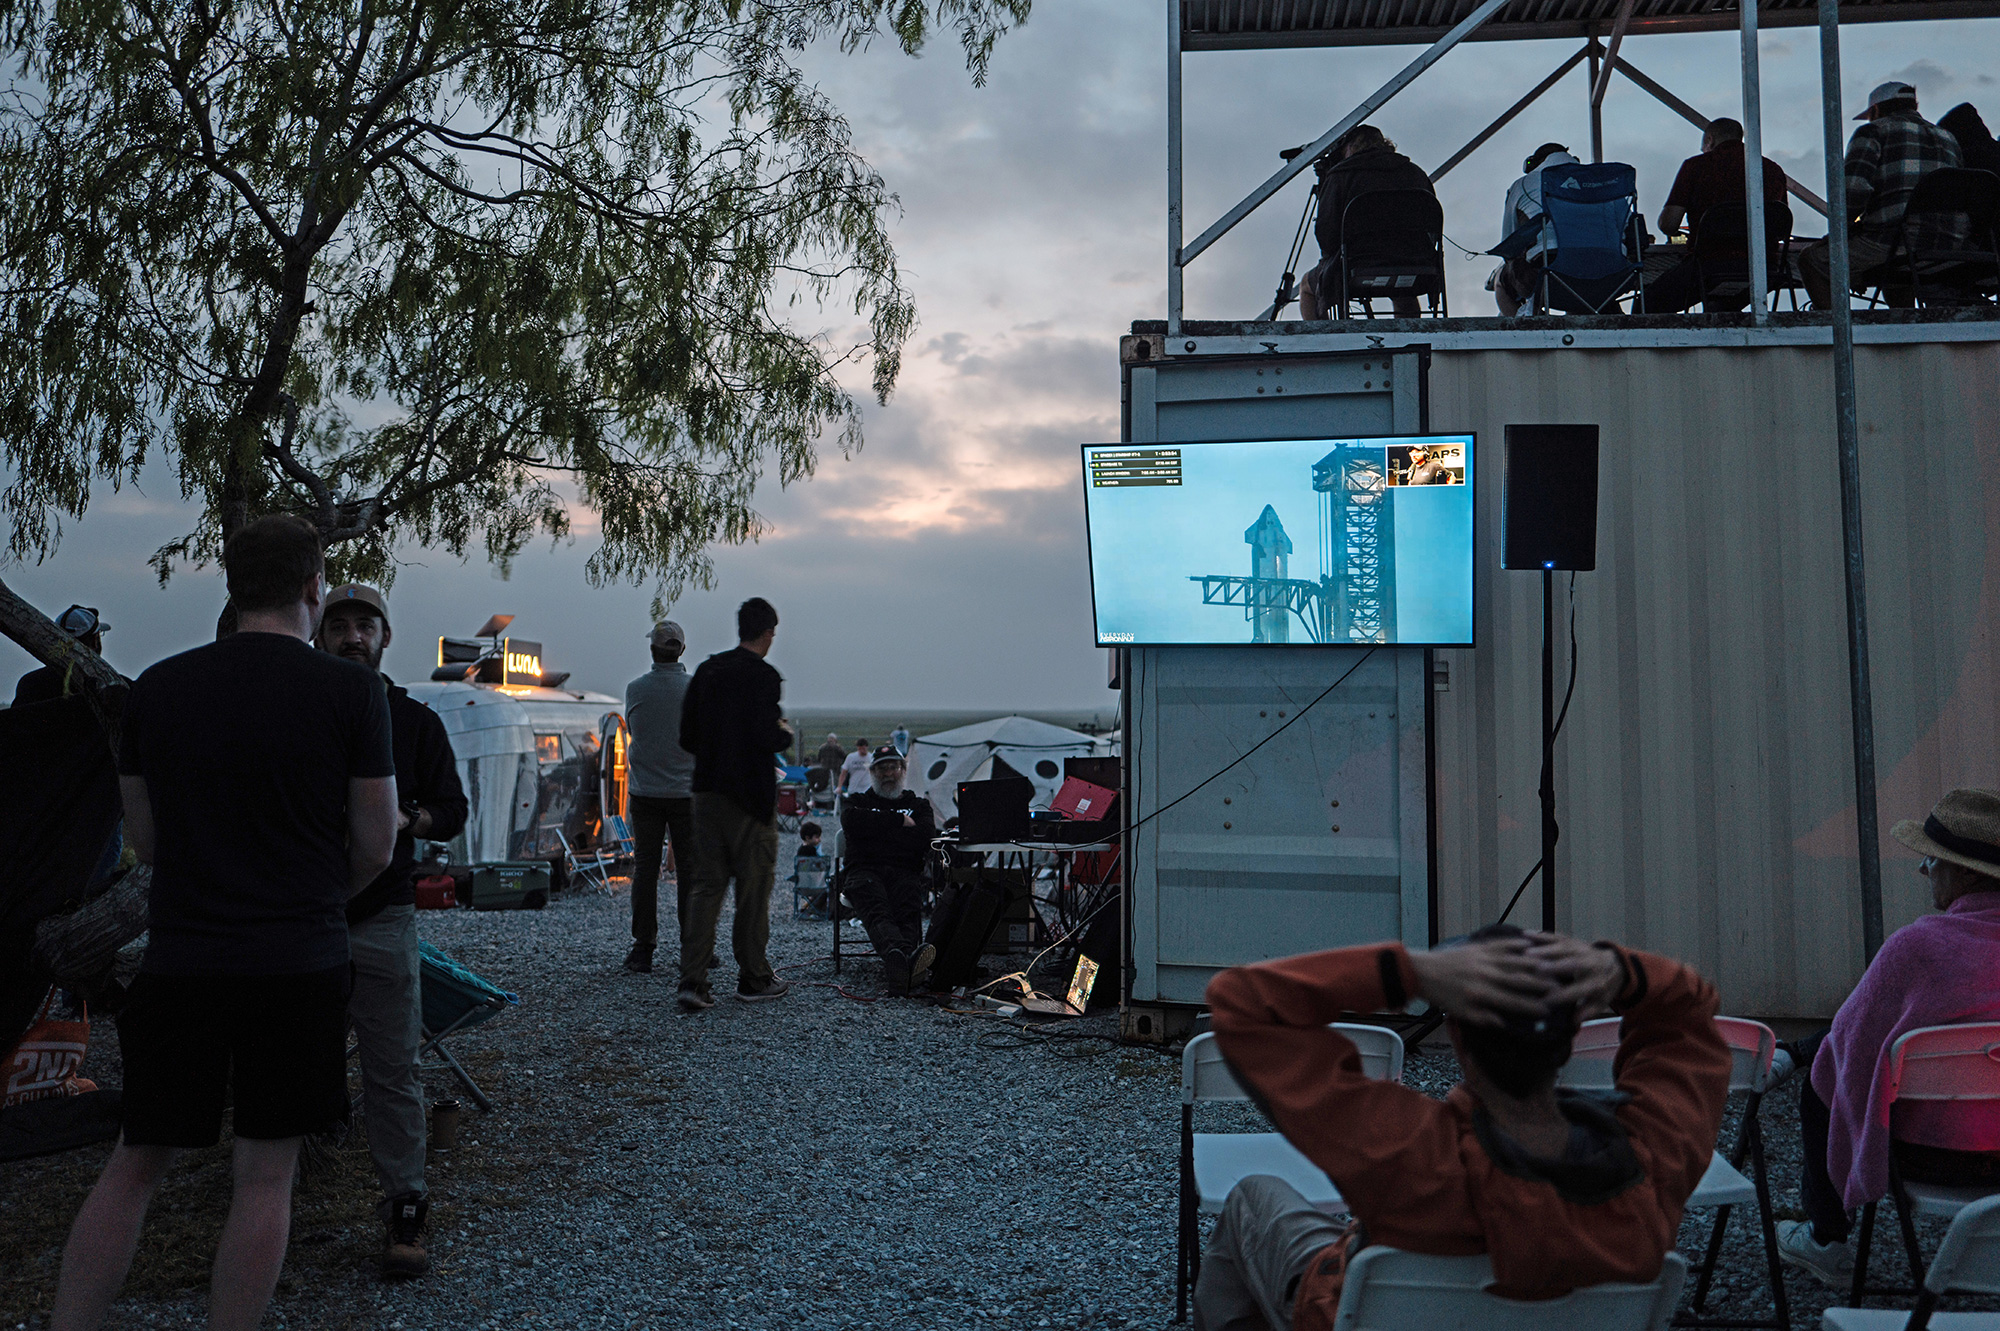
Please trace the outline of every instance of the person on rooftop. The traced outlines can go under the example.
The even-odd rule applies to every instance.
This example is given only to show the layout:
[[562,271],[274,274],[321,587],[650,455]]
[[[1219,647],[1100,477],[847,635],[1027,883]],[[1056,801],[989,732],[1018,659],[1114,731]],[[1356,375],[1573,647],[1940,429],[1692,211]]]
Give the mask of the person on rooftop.
[[1966,788],[1946,793],[1922,823],[1904,819],[1891,830],[1897,840],[1922,856],[1916,871],[1927,878],[1938,913],[1921,917],[1888,937],[1826,1031],[1789,1046],[1795,1062],[1812,1070],[1799,1089],[1803,1156],[1800,1198],[1808,1219],[1781,1221],[1777,1227],[1780,1258],[1844,1292],[1852,1286],[1849,1211],[1885,1196],[1892,1159],[1905,1180],[1967,1186],[2000,1186],[2000,1103],[1912,1103],[1896,1108],[1892,1140],[1883,1058],[1897,1037],[1922,1027],[2000,1020],[2000,803],[2000,791]]
[[2000,146],[1976,109],[1969,103],[1961,103],[1939,119],[1938,127],[1952,135],[1959,145],[1965,167],[2000,174]]
[[[1346,318],[1346,308],[1333,308],[1328,297],[1339,289],[1343,224],[1350,204],[1367,194],[1392,190],[1414,190],[1435,194],[1427,173],[1409,159],[1375,126],[1363,124],[1352,129],[1316,162],[1318,207],[1315,234],[1322,257],[1321,262],[1305,274],[1300,283],[1300,311],[1302,319]],[[1421,313],[1416,295],[1396,295],[1389,298],[1396,317],[1415,318]]]
[[854,906],[877,954],[882,958],[887,986],[891,994],[905,994],[929,971],[936,949],[922,941],[923,871],[936,830],[934,813],[928,798],[905,787],[906,761],[893,745],[884,744],[872,756],[869,788],[850,792],[840,812],[846,847],[840,890]]
[[[17,683],[12,705],[18,707],[36,702],[62,699],[78,691],[73,665],[44,665],[22,676]],[[68,637],[97,654],[102,654],[102,635],[110,630],[110,625],[103,622],[96,609],[73,604],[55,620],[57,627]]]
[[[1523,174],[1510,185],[1504,202],[1501,240],[1503,244],[1527,226],[1543,218],[1542,187],[1543,173],[1552,166],[1577,164],[1578,159],[1559,143],[1550,142],[1541,145],[1523,161]],[[1500,314],[1511,318],[1533,298],[1539,281],[1543,247],[1540,239],[1535,239],[1519,257],[1509,258],[1488,277],[1488,288],[1494,291]]]
[[[1603,1281],[1653,1281],[1674,1242],[1683,1207],[1707,1168],[1725,1105],[1731,1058],[1715,1023],[1717,992],[1692,969],[1664,957],[1497,924],[1427,953],[1376,943],[1226,970],[1207,987],[1216,1040],[1232,1071],[1287,1139],[1331,1178],[1353,1215],[1338,1222],[1274,1176],[1250,1176],[1231,1190],[1195,1289],[1195,1331],[1325,1331],[1332,1326],[1348,1264],[1365,1243],[1439,1255],[1489,1254],[1499,1295],[1532,1301]],[[1353,1044],[1327,1026],[1347,1012],[1399,1011],[1414,996],[1449,1014],[1445,1026],[1465,1079],[1445,1100],[1363,1075]],[[1617,1100],[1555,1089],[1580,1019],[1607,1010],[1624,1018],[1616,1063]]]
[[[1663,237],[1673,237],[1686,224],[1689,240],[1685,258],[1644,286],[1645,313],[1681,313],[1700,302],[1708,309],[1693,253],[1702,219],[1712,208],[1725,205],[1746,206],[1744,129],[1740,121],[1718,117],[1703,131],[1700,154],[1683,161],[1657,220]],[[1786,198],[1787,178],[1779,164],[1766,157],[1761,160],[1768,234],[1788,234],[1791,220]],[[1747,307],[1750,297],[1746,289],[1737,309]]]
[[[1955,137],[1919,116],[1916,89],[1906,82],[1892,80],[1875,87],[1858,119],[1866,122],[1852,135],[1845,155],[1850,281],[1860,282],[1886,262],[1903,227],[1905,211],[1919,181],[1937,169],[1963,166],[1963,155]],[[1800,275],[1815,310],[1832,307],[1829,242],[1821,241],[1802,249],[1799,259]],[[1963,237],[1965,222],[1960,218],[1921,223],[1915,241],[1922,248],[1946,248]],[[1888,290],[1889,304],[1906,308],[1914,303],[1912,292],[1900,287]]]

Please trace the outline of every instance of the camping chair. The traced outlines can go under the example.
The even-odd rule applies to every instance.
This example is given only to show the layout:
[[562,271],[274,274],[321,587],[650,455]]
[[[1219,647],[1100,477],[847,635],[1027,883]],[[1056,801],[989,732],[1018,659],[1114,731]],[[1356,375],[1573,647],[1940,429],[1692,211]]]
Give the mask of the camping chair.
[[[1716,1211],[1706,1252],[1698,1272],[1692,1312],[1676,1317],[1674,1325],[1692,1327],[1761,1327],[1789,1331],[1789,1306],[1777,1249],[1759,1114],[1762,1097],[1773,1085],[1772,1066],[1776,1045],[1775,1033],[1761,1023],[1732,1017],[1716,1017],[1716,1026],[1732,1051],[1729,1091],[1747,1095],[1733,1146],[1727,1158],[1718,1150],[1686,1205],[1689,1209],[1711,1207]],[[1734,1206],[1755,1202],[1761,1228],[1775,1315],[1763,1320],[1709,1318],[1703,1311],[1727,1224]],[[1619,1041],[1620,1019],[1610,1018],[1585,1023],[1576,1036],[1571,1059],[1559,1075],[1559,1084],[1576,1089],[1615,1090],[1611,1072]],[[1748,1178],[1741,1171],[1747,1154],[1752,1169]]]
[[[1329,1211],[1342,1209],[1340,1194],[1325,1174],[1278,1132],[1199,1134],[1193,1130],[1194,1105],[1203,1102],[1242,1102],[1250,1099],[1229,1068],[1212,1034],[1199,1034],[1188,1042],[1183,1053],[1176,1305],[1176,1321],[1185,1320],[1188,1291],[1200,1276],[1199,1214],[1219,1214],[1231,1189],[1244,1178],[1254,1174],[1274,1175],[1295,1187],[1307,1201]],[[1350,1041],[1359,1051],[1364,1074],[1373,1079],[1401,1082],[1405,1046],[1400,1036],[1385,1027],[1335,1022],[1328,1027]]]
[[1659,1277],[1646,1284],[1610,1283],[1581,1287],[1553,1300],[1513,1301],[1489,1292],[1494,1279],[1488,1256],[1427,1256],[1379,1246],[1364,1248],[1347,1267],[1334,1325],[1336,1331],[1449,1331],[1476,1327],[1483,1331],[1659,1331],[1666,1327],[1684,1284],[1687,1263],[1677,1252],[1666,1253]]
[[517,995],[499,989],[427,942],[419,942],[422,1021],[422,1040],[418,1058],[433,1050],[444,1060],[481,1112],[491,1112],[491,1101],[444,1043],[447,1039],[484,1022],[520,1001]]
[[1941,1297],[1950,1293],[2000,1294],[2000,1197],[1990,1197],[1965,1205],[1955,1217],[1928,1272],[1915,1306],[1908,1311],[1830,1307],[1823,1312],[1822,1331],[1925,1331],[1926,1326],[1942,1331],[2000,1331],[2000,1313],[1933,1313]]
[[562,849],[567,874],[571,882],[580,880],[604,890],[609,890],[609,873],[616,863],[615,859],[599,850],[580,852],[573,848],[561,829],[554,829],[554,833]]
[[1338,274],[1337,307],[1345,319],[1352,302],[1359,301],[1366,318],[1374,318],[1373,299],[1400,296],[1427,297],[1433,318],[1447,315],[1442,247],[1443,219],[1441,207],[1433,194],[1416,189],[1369,192],[1350,201],[1343,212]]
[[[1924,284],[1960,298],[1951,304],[2000,294],[2000,243],[1996,243],[1996,230],[2000,230],[2000,177],[1989,171],[1960,168],[1941,168],[1924,175],[1913,190],[1898,233],[1885,262],[1867,274],[1870,307],[1887,298],[1889,288],[1909,288],[1918,306],[1925,305]],[[1954,216],[1965,219],[1964,239],[1951,239],[1956,228],[1940,220]],[[1925,243],[1926,225],[1932,238],[1944,236],[1946,244]]]
[[[2000,1023],[1966,1023],[1914,1029],[1897,1038],[1885,1055],[1892,1135],[1897,1102],[1962,1102],[2000,1099]],[[1889,1171],[1890,1186],[1914,1283],[1928,1287],[1914,1224],[1916,1214],[1950,1218],[1997,1190],[1986,1187],[1956,1187],[1902,1180],[1892,1148]],[[1917,1287],[1870,1287],[1865,1282],[1878,1205],[1872,1201],[1862,1208],[1850,1301],[1856,1307],[1869,1295],[1905,1297],[1921,1293]]]
[[1546,168],[1542,176],[1542,202],[1550,240],[1544,247],[1537,313],[1553,312],[1602,314],[1628,293],[1637,292],[1636,310],[1643,310],[1643,293],[1638,284],[1643,268],[1642,220],[1637,205],[1635,168],[1625,163],[1563,164]]
[[603,846],[608,850],[614,862],[636,857],[636,843],[626,818],[612,814],[604,820]]
[[805,786],[807,807],[814,812],[830,812],[835,806],[835,795],[832,788],[833,774],[823,767],[812,767],[807,770]]
[[805,810],[800,800],[800,786],[788,783],[777,787],[776,824],[780,831],[796,833],[804,817]]
[[[1730,203],[1707,208],[1695,226],[1691,258],[1696,267],[1704,312],[1739,310],[1749,303],[1750,269],[1748,249],[1748,217],[1745,205]],[[1785,268],[1784,246],[1793,222],[1789,206],[1778,200],[1766,200],[1766,277],[1770,290],[1778,290]]]
[[[796,855],[794,863],[794,873],[792,879],[794,919],[803,916],[806,911],[805,903],[809,895],[827,890],[831,861],[824,855]],[[829,896],[826,907],[830,913],[832,902]]]

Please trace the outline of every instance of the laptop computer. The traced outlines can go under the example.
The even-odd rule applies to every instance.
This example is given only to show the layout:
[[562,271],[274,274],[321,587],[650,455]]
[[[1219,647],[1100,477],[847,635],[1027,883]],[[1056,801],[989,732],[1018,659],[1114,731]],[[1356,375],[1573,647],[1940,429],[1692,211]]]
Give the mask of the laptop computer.
[[1051,809],[1065,818],[1077,821],[1098,821],[1108,817],[1117,798],[1117,792],[1089,782],[1077,776],[1067,776],[1052,803]]
[[1022,1000],[1020,1005],[1025,1012],[1046,1016],[1077,1017],[1085,1014],[1091,991],[1099,970],[1098,963],[1086,956],[1079,956],[1077,966],[1065,996],[1061,1000],[1029,997]]

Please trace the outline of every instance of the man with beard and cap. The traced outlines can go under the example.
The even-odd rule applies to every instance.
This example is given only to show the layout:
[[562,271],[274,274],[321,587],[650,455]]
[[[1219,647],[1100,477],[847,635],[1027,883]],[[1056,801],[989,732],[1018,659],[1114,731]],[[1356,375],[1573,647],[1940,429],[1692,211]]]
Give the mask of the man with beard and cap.
[[375,670],[386,691],[391,726],[400,826],[390,867],[347,903],[349,942],[354,971],[349,1013],[358,1043],[363,1079],[363,1104],[369,1148],[385,1197],[381,1207],[388,1225],[383,1262],[385,1274],[408,1277],[425,1274],[430,1262],[419,1240],[429,1210],[424,1175],[426,1143],[424,1094],[419,1074],[422,1011],[414,887],[415,841],[451,839],[464,827],[468,810],[450,740],[438,715],[380,673],[382,653],[393,638],[382,593],[372,587],[352,583],[331,590],[316,639],[320,649]]
[[854,906],[877,954],[883,959],[887,987],[892,994],[904,994],[927,973],[935,957],[935,948],[922,942],[923,869],[936,831],[934,815],[929,799],[905,788],[906,761],[892,743],[876,748],[869,768],[870,788],[848,793],[840,815],[846,843],[840,890]]

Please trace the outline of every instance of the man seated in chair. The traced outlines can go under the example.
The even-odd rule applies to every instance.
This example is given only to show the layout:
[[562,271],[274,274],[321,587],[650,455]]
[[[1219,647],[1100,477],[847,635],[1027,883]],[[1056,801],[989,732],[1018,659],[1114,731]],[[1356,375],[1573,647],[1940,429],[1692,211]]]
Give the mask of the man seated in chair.
[[[1694,253],[1700,221],[1710,208],[1730,204],[1746,207],[1744,127],[1735,119],[1717,118],[1703,132],[1700,154],[1683,161],[1657,220],[1663,237],[1673,237],[1686,224],[1689,233],[1688,248],[1680,262],[1645,285],[1645,313],[1682,313],[1698,302],[1707,306]],[[1761,160],[1768,231],[1781,216],[1788,231],[1790,214],[1786,201],[1787,179],[1781,167],[1766,156]],[[1741,301],[1731,307],[1739,310],[1750,304],[1750,295],[1746,287]]]
[[[1543,218],[1542,175],[1550,166],[1575,165],[1579,162],[1563,145],[1551,142],[1542,144],[1524,160],[1524,173],[1509,186],[1503,207],[1502,246],[1530,223]],[[1537,238],[1519,255],[1508,258],[1488,276],[1487,288],[1494,292],[1500,315],[1514,317],[1524,305],[1533,305],[1543,264],[1543,246]]]
[[1852,1286],[1849,1210],[1880,1200],[1888,1191],[1891,1158],[1906,1181],[2000,1187],[2000,1102],[1914,1103],[1896,1108],[1893,1142],[1883,1086],[1885,1056],[1897,1037],[1922,1027],[2000,1020],[2000,804],[2000,791],[1958,788],[1943,797],[1922,824],[1904,819],[1891,830],[1898,841],[1924,857],[1917,863],[1940,914],[1923,916],[1887,938],[1828,1030],[1786,1047],[1796,1062],[1812,1070],[1799,1089],[1803,1158],[1800,1198],[1807,1220],[1778,1222],[1779,1256],[1845,1293]]
[[886,985],[892,994],[904,994],[927,973],[935,957],[935,949],[922,941],[923,874],[931,842],[936,835],[934,814],[928,798],[904,787],[906,761],[892,744],[875,749],[869,771],[869,788],[850,792],[842,806],[841,823],[845,839],[845,855],[840,890],[855,909],[884,968]]
[[[1715,1025],[1716,991],[1692,969],[1663,957],[1498,924],[1431,952],[1411,952],[1394,943],[1357,946],[1224,971],[1207,988],[1216,1039],[1235,1076],[1290,1142],[1330,1177],[1353,1216],[1339,1222],[1273,1176],[1250,1176],[1231,1191],[1200,1271],[1193,1318],[1197,1331],[1323,1331],[1333,1325],[1348,1262],[1368,1243],[1435,1255],[1489,1254],[1501,1296],[1550,1299],[1582,1285],[1657,1279],[1686,1203],[1710,1162],[1727,1095],[1731,1057]],[[1441,1010],[1464,1079],[1445,1100],[1364,1075],[1354,1045],[1326,1026],[1348,1012],[1399,1010],[1413,997]],[[1624,1017],[1613,1097],[1556,1089],[1579,1020],[1607,1010]]]
[[[1338,303],[1342,280],[1340,271],[1343,225],[1349,203],[1370,193],[1393,190],[1415,190],[1435,194],[1427,173],[1406,157],[1378,128],[1363,124],[1352,129],[1316,163],[1318,206],[1315,234],[1323,258],[1320,263],[1304,275],[1300,285],[1300,314],[1306,320],[1346,318],[1346,308]],[[1390,295],[1393,312],[1400,318],[1416,318],[1421,312],[1416,294]]]

